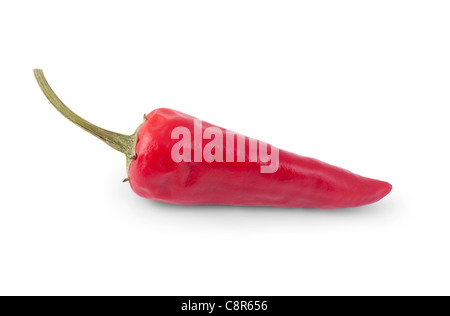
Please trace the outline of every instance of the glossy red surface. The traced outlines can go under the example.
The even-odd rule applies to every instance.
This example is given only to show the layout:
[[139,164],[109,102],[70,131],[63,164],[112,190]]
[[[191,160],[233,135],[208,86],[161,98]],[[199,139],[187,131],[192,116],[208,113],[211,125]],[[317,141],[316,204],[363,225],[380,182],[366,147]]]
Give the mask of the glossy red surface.
[[[279,169],[273,173],[260,173],[260,166],[266,164],[261,162],[249,162],[247,149],[245,162],[173,162],[171,155],[172,146],[180,140],[171,138],[172,129],[181,126],[189,128],[193,139],[195,118],[175,110],[161,108],[153,111],[147,116],[147,120],[139,130],[136,148],[136,158],[131,162],[129,170],[130,185],[137,194],[145,198],[174,204],[218,204],[252,206],[269,206],[299,208],[339,208],[360,206],[378,201],[390,192],[392,187],[389,183],[360,176],[341,168],[330,165],[315,159],[300,156],[283,150],[279,150]],[[214,125],[203,122],[203,130]],[[203,148],[210,141],[203,139]],[[248,138],[246,138],[246,146],[248,149]]]

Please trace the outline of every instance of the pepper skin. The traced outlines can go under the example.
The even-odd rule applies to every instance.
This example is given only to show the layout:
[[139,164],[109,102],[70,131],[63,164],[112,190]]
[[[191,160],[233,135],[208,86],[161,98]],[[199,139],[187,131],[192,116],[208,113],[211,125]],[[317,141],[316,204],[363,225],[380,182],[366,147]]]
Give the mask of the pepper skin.
[[[128,177],[132,190],[142,197],[162,202],[178,204],[215,204],[249,206],[265,206],[299,208],[318,208],[329,209],[361,206],[378,201],[389,193],[392,187],[389,183],[360,176],[341,168],[330,165],[315,159],[300,156],[271,146],[271,153],[277,152],[277,169],[266,173],[262,172],[263,168],[271,167],[266,156],[255,156],[255,140],[242,136],[236,136],[236,140],[227,148],[227,138],[223,137],[221,142],[217,135],[229,135],[229,131],[205,122],[195,125],[196,118],[174,110],[164,108],[156,109],[145,117],[144,123],[131,135],[120,134],[103,129],[83,119],[69,109],[56,95],[50,87],[41,70],[35,68],[34,73],[40,87],[48,99],[59,112],[75,124],[97,137],[113,148],[125,154],[127,159]],[[183,160],[174,159],[172,154],[177,143],[186,137],[172,137],[176,128],[182,128],[189,136],[189,144],[192,144],[192,134],[194,146],[182,147]],[[228,148],[232,148],[234,153],[241,158],[234,161],[228,159]],[[223,154],[221,159],[210,159],[201,155],[208,150],[216,158]],[[218,134],[205,136],[207,131],[215,130]],[[213,142],[221,146],[204,149]],[[200,143],[195,141],[198,134],[202,134]],[[227,152],[216,151],[220,148],[226,148]],[[258,142],[258,147],[261,151],[261,147],[264,143]],[[174,153],[182,154],[179,150]]]
[[[325,163],[315,159],[300,156],[283,150],[279,150],[279,169],[273,173],[260,173],[261,162],[249,162],[249,151],[246,152],[245,162],[174,162],[171,157],[171,149],[178,139],[171,139],[171,132],[175,127],[182,126],[189,128],[192,136],[194,135],[193,122],[195,118],[175,110],[161,108],[153,111],[145,117],[148,118],[139,129],[135,151],[136,156],[129,166],[129,181],[134,192],[145,198],[168,203],[183,204],[219,204],[249,206],[268,206],[298,208],[340,208],[360,206],[378,201],[390,192],[392,187],[389,183],[360,176],[343,169]],[[203,122],[202,131],[214,125]],[[246,150],[248,148],[248,139],[246,139]],[[220,128],[224,134],[226,129]],[[203,141],[203,148],[207,142]],[[235,153],[237,145],[235,141]]]

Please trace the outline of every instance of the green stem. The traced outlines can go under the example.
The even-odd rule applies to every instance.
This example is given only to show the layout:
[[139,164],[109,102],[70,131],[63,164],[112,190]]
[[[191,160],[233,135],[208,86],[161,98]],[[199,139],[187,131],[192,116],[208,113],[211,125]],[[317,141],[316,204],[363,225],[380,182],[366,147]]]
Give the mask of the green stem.
[[100,139],[113,148],[125,154],[128,159],[133,159],[135,155],[135,148],[137,132],[132,135],[126,135],[117,133],[104,129],[93,124],[82,118],[68,108],[58,97],[51,88],[46,79],[41,69],[34,69],[33,71],[36,79],[42,91],[55,108],[64,116],[72,122],[96,137]]

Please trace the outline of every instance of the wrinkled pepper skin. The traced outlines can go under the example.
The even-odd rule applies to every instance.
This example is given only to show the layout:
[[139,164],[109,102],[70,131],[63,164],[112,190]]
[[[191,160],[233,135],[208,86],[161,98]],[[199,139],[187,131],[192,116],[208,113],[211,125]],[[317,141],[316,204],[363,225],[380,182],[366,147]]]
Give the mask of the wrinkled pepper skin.
[[[134,192],[145,198],[158,201],[177,204],[218,204],[248,206],[265,206],[299,208],[321,208],[325,209],[353,207],[365,205],[378,201],[389,193],[392,187],[389,183],[360,176],[344,169],[333,166],[315,159],[300,156],[283,150],[279,150],[279,169],[273,173],[260,173],[261,162],[249,162],[247,150],[245,162],[174,162],[171,157],[172,146],[179,140],[171,138],[172,130],[178,126],[185,126],[194,135],[193,121],[195,118],[175,110],[160,108],[151,112],[139,130],[135,149],[136,155],[129,167],[129,181]],[[203,121],[203,129],[215,125]],[[208,141],[203,140],[203,148]],[[225,134],[225,129],[221,129]]]

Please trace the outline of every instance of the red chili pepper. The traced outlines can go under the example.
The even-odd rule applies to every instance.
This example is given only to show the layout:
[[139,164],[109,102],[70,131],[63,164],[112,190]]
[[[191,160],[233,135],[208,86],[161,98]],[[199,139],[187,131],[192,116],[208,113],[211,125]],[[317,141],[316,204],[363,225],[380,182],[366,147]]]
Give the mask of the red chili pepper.
[[41,70],[34,70],[36,78],[42,90],[49,100],[65,117],[126,155],[127,161],[128,180],[134,192],[143,197],[158,201],[179,204],[217,204],[251,206],[268,206],[302,208],[339,208],[360,206],[378,201],[389,193],[392,187],[389,183],[360,176],[341,168],[330,165],[315,159],[304,157],[270,146],[272,156],[266,150],[266,144],[241,135],[235,135],[231,132],[175,110],[159,108],[144,117],[144,121],[132,135],[124,135],[105,130],[86,121],[67,108],[50,88]]

